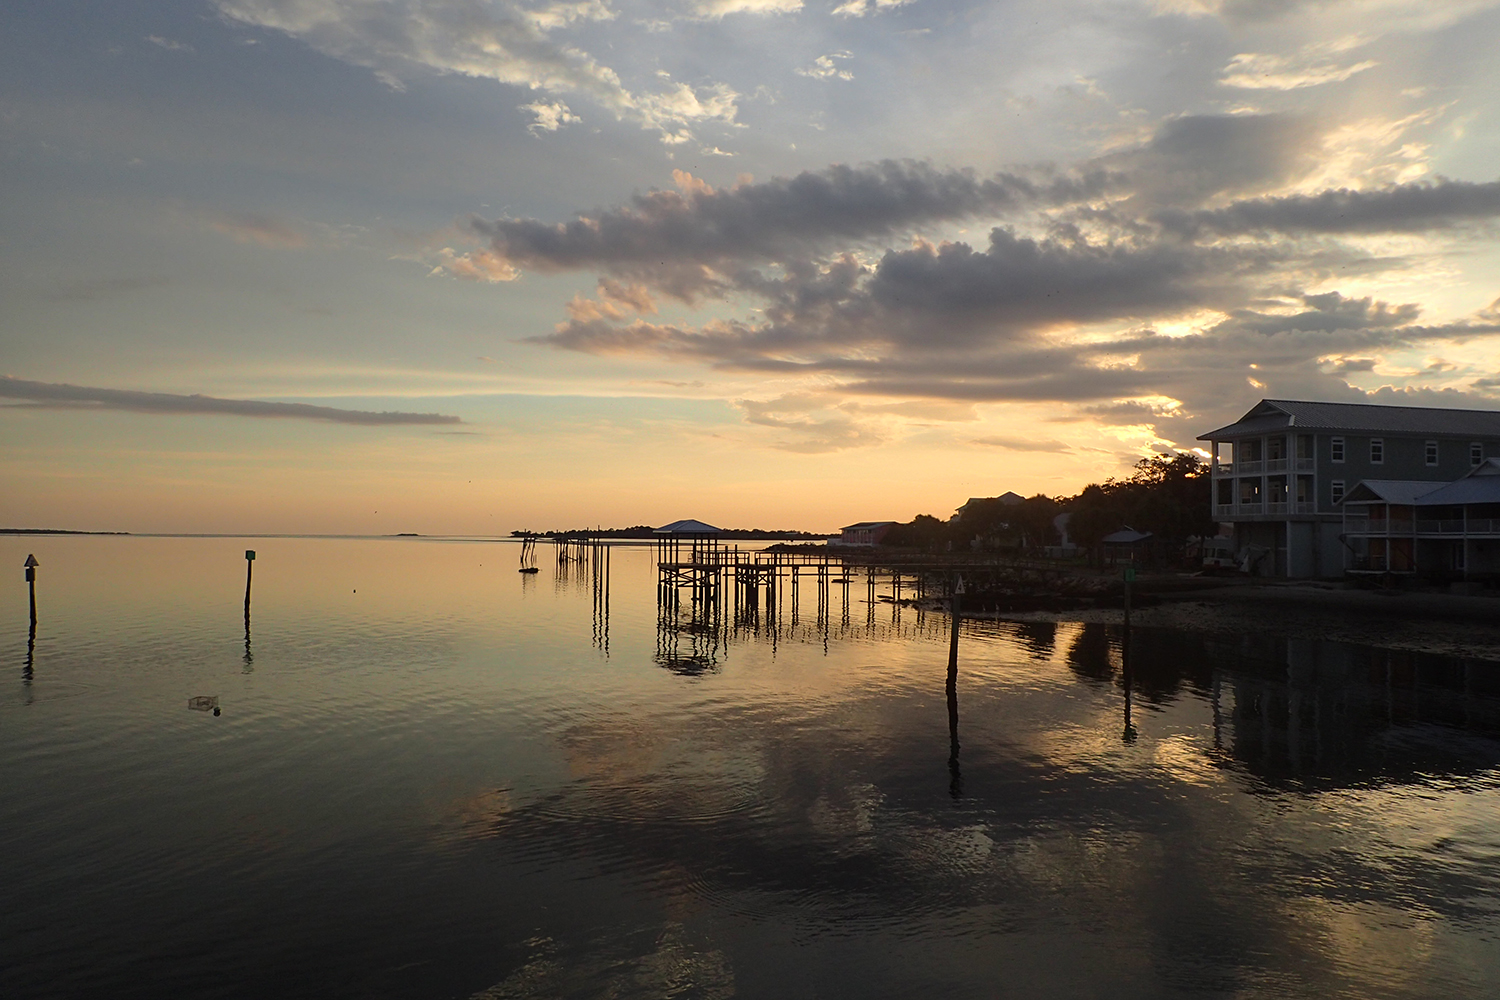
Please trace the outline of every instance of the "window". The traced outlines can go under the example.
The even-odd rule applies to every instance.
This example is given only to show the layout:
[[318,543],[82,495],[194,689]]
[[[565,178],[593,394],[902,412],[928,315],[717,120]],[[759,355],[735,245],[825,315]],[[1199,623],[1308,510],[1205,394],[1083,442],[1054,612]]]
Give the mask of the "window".
[[1483,463],[1483,445],[1479,442],[1474,442],[1470,444],[1470,463],[1471,467],[1477,467]]
[[1343,437],[1333,437],[1331,440],[1331,461],[1335,463],[1343,463],[1345,460],[1345,441]]
[[1427,441],[1425,444],[1425,464],[1430,467],[1439,465],[1439,446],[1437,441]]
[[1383,439],[1373,437],[1370,441],[1370,464],[1383,464],[1384,448],[1384,444]]
[[1341,480],[1334,480],[1331,484],[1331,491],[1332,503],[1337,504],[1343,500],[1345,493],[1345,481]]

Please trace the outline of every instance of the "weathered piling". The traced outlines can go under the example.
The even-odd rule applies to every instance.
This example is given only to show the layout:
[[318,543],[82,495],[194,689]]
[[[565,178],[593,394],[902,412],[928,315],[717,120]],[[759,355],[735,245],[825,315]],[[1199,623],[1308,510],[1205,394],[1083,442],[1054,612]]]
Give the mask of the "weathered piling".
[[36,572],[39,563],[34,554],[29,554],[24,564],[25,572],[25,579],[28,584],[29,593],[30,619],[31,627],[34,633],[37,621],[36,588],[35,590]]
[[244,602],[244,615],[247,633],[249,629],[251,610],[251,596],[253,565],[256,555],[255,550],[245,550],[245,556],[247,567],[246,584]]

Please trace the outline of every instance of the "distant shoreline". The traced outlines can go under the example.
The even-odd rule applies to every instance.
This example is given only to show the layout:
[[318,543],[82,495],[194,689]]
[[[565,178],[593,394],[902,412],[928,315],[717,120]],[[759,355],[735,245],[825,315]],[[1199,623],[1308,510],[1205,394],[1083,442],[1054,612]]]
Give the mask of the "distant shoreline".
[[130,532],[118,531],[95,531],[46,528],[0,528],[0,535],[107,535],[118,536],[131,534]]

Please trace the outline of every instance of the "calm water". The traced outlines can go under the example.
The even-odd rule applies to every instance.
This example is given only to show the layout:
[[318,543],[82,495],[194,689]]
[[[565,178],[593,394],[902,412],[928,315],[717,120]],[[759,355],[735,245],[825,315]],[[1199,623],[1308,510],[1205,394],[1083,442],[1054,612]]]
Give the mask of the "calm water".
[[[1321,644],[1138,631],[1131,641],[1129,709],[1118,632],[1098,626],[966,623],[954,700],[946,692],[947,619],[836,600],[824,619],[809,587],[797,612],[722,632],[659,619],[649,550],[613,551],[607,619],[582,568],[518,575],[516,545],[422,540],[0,539],[5,676],[0,728],[0,996],[11,997],[1164,997],[1496,997],[1500,968],[1500,666]],[[29,669],[22,560],[37,552],[41,623]],[[247,650],[242,608],[245,547],[257,548],[253,626]],[[194,696],[217,696],[223,715],[188,709]]]

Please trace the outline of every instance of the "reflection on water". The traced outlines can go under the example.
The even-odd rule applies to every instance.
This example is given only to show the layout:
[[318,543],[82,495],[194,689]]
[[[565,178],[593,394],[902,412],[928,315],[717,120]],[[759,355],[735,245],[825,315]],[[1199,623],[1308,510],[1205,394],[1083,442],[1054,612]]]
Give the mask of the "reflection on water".
[[[22,683],[0,706],[0,876],[12,904],[0,910],[0,996],[86,995],[608,997],[1021,996],[1488,997],[1500,968],[1500,666],[1257,635],[1233,639],[1101,626],[964,622],[958,664],[948,664],[948,618],[832,591],[742,602],[664,601],[647,549],[581,550],[517,575],[512,548],[436,540],[257,540],[254,669],[248,615],[239,622],[238,546],[230,539],[50,539],[46,630],[26,636],[24,597],[2,607],[14,656],[27,646]],[[217,692],[223,717],[181,709],[202,692]]]

